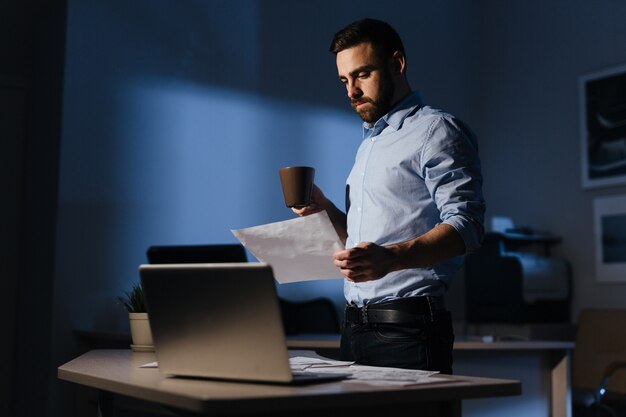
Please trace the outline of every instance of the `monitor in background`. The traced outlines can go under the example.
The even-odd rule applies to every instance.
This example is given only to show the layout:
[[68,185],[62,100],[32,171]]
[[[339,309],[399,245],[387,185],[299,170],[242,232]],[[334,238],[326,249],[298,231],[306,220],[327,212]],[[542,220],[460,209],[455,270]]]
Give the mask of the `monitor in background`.
[[247,262],[247,256],[244,247],[240,244],[215,244],[213,245],[160,245],[150,246],[147,251],[147,259],[150,264],[170,264],[193,263],[234,263]]

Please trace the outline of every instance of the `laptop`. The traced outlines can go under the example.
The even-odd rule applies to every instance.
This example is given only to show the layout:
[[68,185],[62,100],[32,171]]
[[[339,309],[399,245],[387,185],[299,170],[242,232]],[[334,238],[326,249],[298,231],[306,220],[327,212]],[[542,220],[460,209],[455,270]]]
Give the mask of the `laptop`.
[[140,265],[139,270],[151,327],[156,356],[161,372],[171,376],[195,377],[288,384],[302,384],[337,380],[347,378],[347,374],[320,374],[307,372],[295,373],[291,371],[272,270],[269,265],[257,263],[212,263],[208,264],[160,264]]

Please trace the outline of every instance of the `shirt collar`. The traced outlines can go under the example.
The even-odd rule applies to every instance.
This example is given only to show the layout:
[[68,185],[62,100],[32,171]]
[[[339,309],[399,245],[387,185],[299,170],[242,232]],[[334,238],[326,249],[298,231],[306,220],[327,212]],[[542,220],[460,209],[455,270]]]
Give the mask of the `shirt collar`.
[[414,91],[398,103],[386,114],[374,123],[363,122],[363,138],[379,135],[387,126],[389,126],[396,130],[399,130],[407,116],[412,113],[416,107],[421,107],[423,103],[421,95],[418,91]]

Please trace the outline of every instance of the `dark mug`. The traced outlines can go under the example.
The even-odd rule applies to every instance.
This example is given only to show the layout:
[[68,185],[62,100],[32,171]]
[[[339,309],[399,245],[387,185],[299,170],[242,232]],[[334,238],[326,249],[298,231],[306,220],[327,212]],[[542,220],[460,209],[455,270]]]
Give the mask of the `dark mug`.
[[311,167],[301,166],[295,166],[293,167],[284,167],[279,169],[279,173],[285,202],[286,206],[292,208],[302,208],[308,206],[310,202],[311,193],[314,180],[315,169]]

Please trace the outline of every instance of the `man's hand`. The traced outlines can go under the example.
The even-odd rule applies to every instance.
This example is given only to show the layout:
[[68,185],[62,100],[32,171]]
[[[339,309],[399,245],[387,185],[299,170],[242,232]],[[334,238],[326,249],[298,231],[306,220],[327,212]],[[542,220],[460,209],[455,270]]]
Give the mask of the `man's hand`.
[[358,282],[362,282],[374,280],[381,278],[390,272],[396,269],[397,254],[391,248],[378,245],[371,242],[363,242],[352,248],[336,252],[334,255],[334,264],[339,267],[341,272],[349,281]]
[[297,215],[302,217],[317,213],[326,210],[327,213],[342,243],[345,245],[347,234],[346,215],[342,211],[338,210],[334,204],[324,195],[320,188],[313,184],[311,195],[310,204],[303,208],[292,208],[292,211]]
[[308,206],[301,208],[292,208],[292,211],[296,214],[301,217],[310,215],[321,211],[326,210],[326,206],[329,204],[329,200],[325,197],[320,188],[313,184],[311,194],[310,203]]
[[381,278],[390,272],[404,269],[428,267],[465,253],[465,244],[460,234],[451,226],[447,224],[440,224],[419,237],[403,242],[382,246],[369,242],[363,242],[352,248],[336,252],[334,256],[334,264],[339,267],[342,274],[349,280],[355,282],[363,282]]

